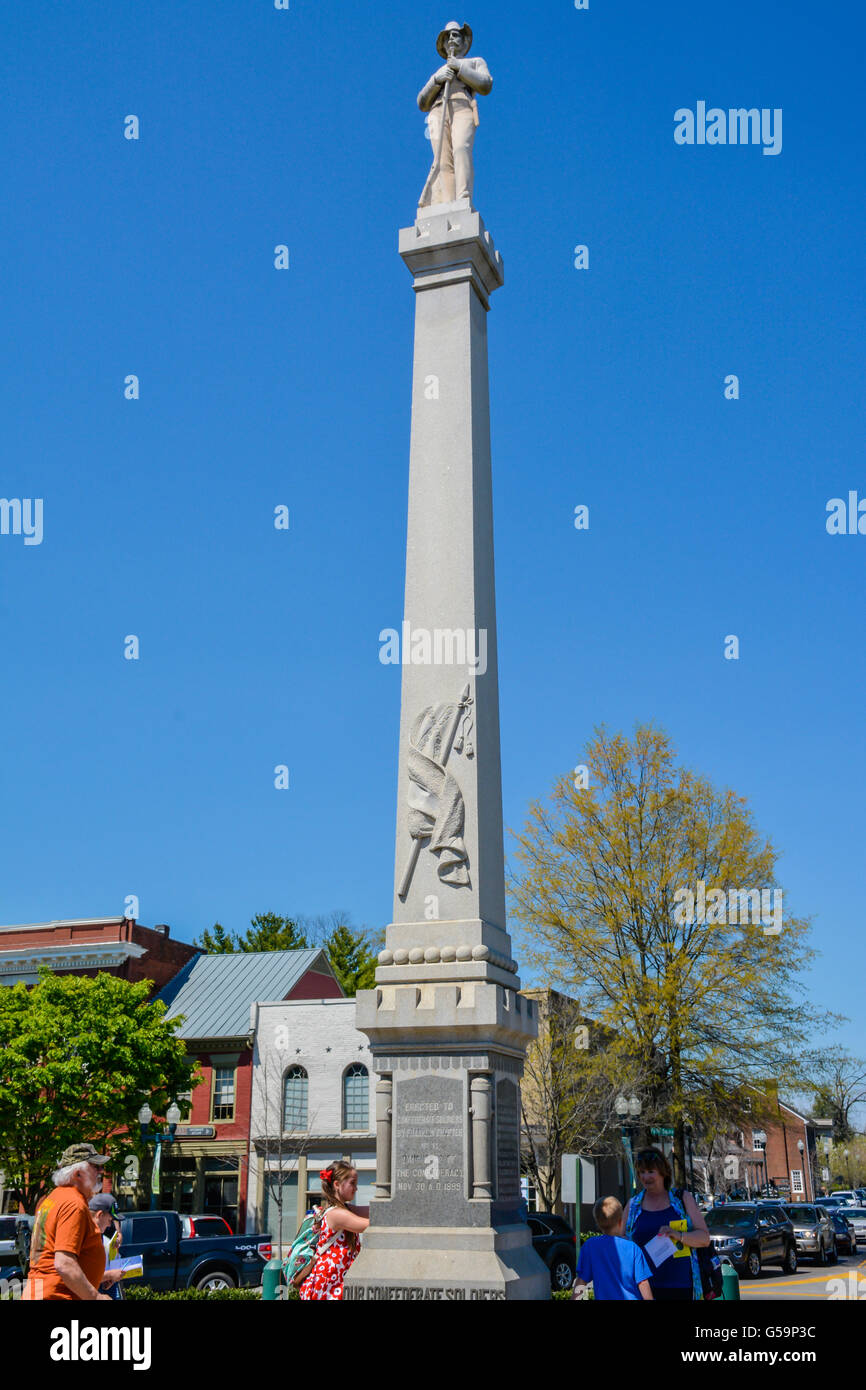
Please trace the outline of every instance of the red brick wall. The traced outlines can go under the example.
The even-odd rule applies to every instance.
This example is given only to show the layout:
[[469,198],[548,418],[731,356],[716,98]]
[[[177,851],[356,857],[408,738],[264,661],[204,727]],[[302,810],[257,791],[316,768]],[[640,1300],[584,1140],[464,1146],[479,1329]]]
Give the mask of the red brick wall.
[[344,998],[344,994],[338,982],[331,976],[309,970],[306,973],[287,997],[290,1000],[311,1000],[327,998]]
[[235,1118],[231,1121],[214,1121],[210,1118],[213,1081],[213,1066],[210,1052],[193,1052],[204,1080],[192,1091],[192,1107],[190,1116],[181,1123],[191,1125],[215,1125],[215,1138],[210,1141],[199,1141],[213,1146],[214,1155],[220,1152],[220,1140],[244,1141],[244,1152],[239,1158],[238,1220],[237,1231],[244,1232],[246,1224],[246,1210],[252,1078],[252,1052],[244,1047],[239,1053],[235,1074]]
[[172,940],[169,936],[134,923],[127,923],[131,930],[127,939],[146,948],[147,955],[127,962],[124,978],[134,982],[146,979],[154,981],[151,995],[159,992],[182,968],[192,957],[201,953],[188,943]]
[[[803,1172],[804,1195],[791,1194],[791,1200],[813,1200],[812,1181],[813,1174],[810,1170],[807,1126],[798,1117],[779,1106],[773,1119],[754,1127],[766,1133],[767,1139],[765,1154],[767,1180],[784,1181],[790,1183],[790,1170],[799,1169]],[[797,1146],[798,1139],[805,1143],[802,1158]],[[816,1158],[812,1155],[812,1170]]]
[[200,953],[195,947],[183,942],[172,940],[167,934],[138,924],[125,918],[117,918],[98,924],[70,922],[52,926],[37,926],[0,934],[0,950],[13,950],[24,953],[29,949],[37,951],[46,947],[63,946],[73,949],[85,944],[110,944],[115,942],[130,941],[145,948],[147,954],[136,959],[130,958],[118,967],[96,967],[71,971],[64,970],[59,973],[91,977],[99,973],[106,973],[134,982],[146,979],[154,981],[153,995],[174,977],[190,958]]
[[[210,1053],[197,1052],[192,1054],[197,1060],[203,1080],[192,1092],[192,1110],[189,1118],[182,1123],[196,1126],[214,1124],[219,1138],[248,1140],[250,1119],[252,1072],[252,1052],[244,1047],[239,1053],[235,1078],[235,1117],[233,1121],[211,1121],[211,1106],[213,1079],[213,1066]],[[226,1053],[233,1050],[227,1047]]]

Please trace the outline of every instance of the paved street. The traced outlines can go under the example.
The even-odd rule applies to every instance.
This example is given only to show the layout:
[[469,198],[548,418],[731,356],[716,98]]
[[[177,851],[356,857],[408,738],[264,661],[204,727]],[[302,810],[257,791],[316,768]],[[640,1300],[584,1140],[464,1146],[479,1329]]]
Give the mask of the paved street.
[[803,1261],[795,1275],[786,1276],[774,1268],[766,1268],[758,1280],[742,1278],[740,1282],[741,1301],[797,1300],[810,1299],[828,1300],[833,1298],[850,1300],[857,1297],[866,1300],[866,1261],[861,1250],[856,1257],[844,1257],[835,1265],[822,1268],[807,1260]]

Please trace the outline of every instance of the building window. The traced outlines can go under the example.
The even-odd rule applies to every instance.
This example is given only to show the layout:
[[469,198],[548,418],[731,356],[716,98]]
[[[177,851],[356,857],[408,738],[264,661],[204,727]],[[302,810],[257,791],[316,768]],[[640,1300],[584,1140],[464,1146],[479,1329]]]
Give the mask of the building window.
[[521,1195],[527,1206],[527,1211],[531,1213],[537,1212],[539,1208],[538,1195],[535,1187],[527,1176],[523,1175],[520,1180]]
[[213,1113],[213,1121],[225,1121],[234,1119],[235,1103],[235,1070],[230,1067],[215,1067],[214,1072]]
[[355,1062],[347,1068],[343,1077],[343,1129],[364,1131],[369,1129],[369,1073],[363,1064]]
[[284,1083],[284,1119],[283,1126],[285,1131],[306,1130],[308,1126],[308,1075],[303,1067],[295,1065],[286,1072]]

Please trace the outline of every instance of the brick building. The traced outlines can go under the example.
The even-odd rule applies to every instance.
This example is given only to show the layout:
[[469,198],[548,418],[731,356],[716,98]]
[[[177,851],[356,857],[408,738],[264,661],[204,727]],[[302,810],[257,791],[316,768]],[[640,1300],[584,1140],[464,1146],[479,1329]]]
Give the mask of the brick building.
[[251,1010],[258,1001],[296,1001],[344,998],[343,992],[322,949],[201,955],[191,962],[156,996],[166,1004],[168,1017],[184,1016],[176,1034],[184,1040],[189,1055],[197,1061],[204,1080],[192,1091],[192,1110],[187,1120],[177,1128],[175,1141],[162,1150],[159,1204],[162,1209],[223,1215],[235,1232],[247,1229],[247,1200],[255,1017]]
[[772,1084],[768,1083],[763,1091],[754,1090],[738,1127],[730,1130],[720,1153],[712,1157],[696,1156],[695,1165],[702,1186],[716,1194],[724,1192],[737,1197],[751,1199],[766,1193],[785,1201],[810,1202],[820,1193],[822,1157],[818,1146],[832,1130],[832,1120],[806,1116],[794,1106],[781,1100]]
[[819,1193],[821,1160],[817,1150],[817,1140],[832,1128],[832,1122],[809,1118],[774,1094],[762,1099],[762,1120],[744,1128],[742,1136],[744,1143],[744,1175],[747,1187],[753,1191],[767,1182],[772,1193],[786,1200],[812,1202]]
[[196,946],[170,939],[170,928],[164,924],[149,928],[123,916],[106,918],[57,920],[48,922],[0,926],[0,984],[37,984],[39,966],[48,965],[54,973],[87,976],[107,973],[132,982],[151,979],[154,993],[167,984],[180,970],[201,953]]
[[349,1160],[359,1171],[356,1205],[369,1206],[375,1182],[376,1153],[375,1116],[375,1081],[367,1038],[355,1027],[355,999],[330,997],[313,1001],[294,998],[284,1003],[260,1002],[254,1006],[253,1098],[252,1102],[247,1231],[264,1230],[290,1244],[309,1208],[320,1198],[319,1170],[338,1158]]

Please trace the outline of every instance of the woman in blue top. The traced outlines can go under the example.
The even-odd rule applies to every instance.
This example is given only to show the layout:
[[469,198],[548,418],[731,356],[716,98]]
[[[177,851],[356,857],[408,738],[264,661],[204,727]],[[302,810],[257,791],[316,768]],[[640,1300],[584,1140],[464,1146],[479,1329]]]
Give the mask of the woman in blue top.
[[[630,1200],[626,1209],[626,1235],[643,1248],[657,1235],[665,1236],[693,1251],[710,1244],[710,1236],[702,1214],[690,1193],[671,1193],[672,1172],[667,1159],[659,1149],[651,1148],[638,1152],[636,1163],[641,1190]],[[654,1301],[690,1301],[701,1298],[701,1282],[697,1256],[693,1253],[690,1258],[669,1258],[656,1266],[648,1254],[647,1258],[654,1272],[650,1281]],[[671,1230],[669,1222],[685,1218],[688,1222],[688,1230]]]

